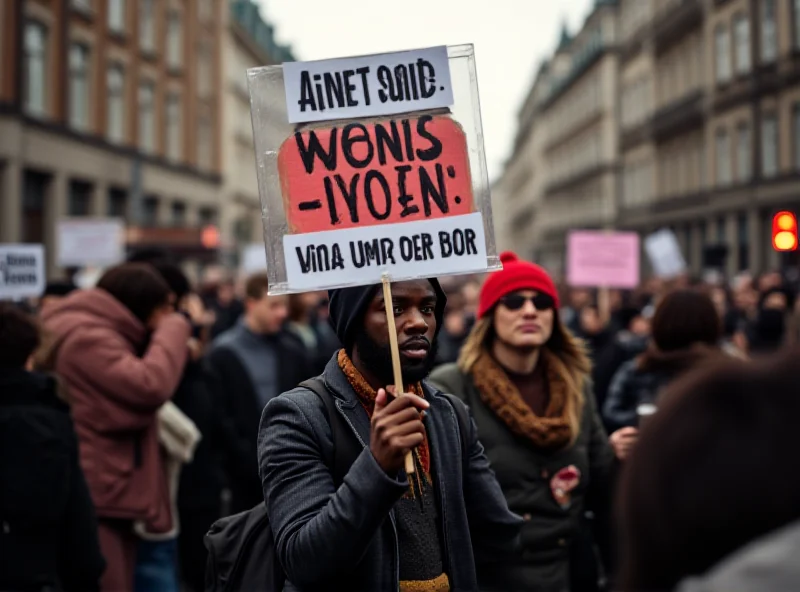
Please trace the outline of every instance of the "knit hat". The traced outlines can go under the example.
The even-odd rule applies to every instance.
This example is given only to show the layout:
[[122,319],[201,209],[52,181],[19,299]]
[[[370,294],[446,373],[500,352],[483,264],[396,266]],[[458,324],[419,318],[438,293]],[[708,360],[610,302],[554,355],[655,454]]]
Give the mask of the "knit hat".
[[[329,322],[340,341],[348,351],[354,342],[356,332],[361,326],[367,308],[377,291],[381,289],[381,285],[368,285],[329,290]],[[436,279],[429,279],[437,297],[437,302],[434,313],[437,323],[436,334],[442,328],[447,297]]]
[[554,283],[546,271],[536,264],[520,260],[514,252],[506,251],[499,256],[503,265],[503,269],[490,274],[483,285],[480,296],[478,315],[480,319],[491,311],[500,299],[510,293],[521,290],[532,290],[551,296],[555,303],[555,307],[559,308],[559,297]]

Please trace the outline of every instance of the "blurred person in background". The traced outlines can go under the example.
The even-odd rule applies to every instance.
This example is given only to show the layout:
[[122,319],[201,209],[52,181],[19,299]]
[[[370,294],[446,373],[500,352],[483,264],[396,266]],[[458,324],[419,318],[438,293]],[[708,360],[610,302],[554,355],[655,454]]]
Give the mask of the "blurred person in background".
[[176,390],[188,357],[189,324],[183,316],[175,313],[169,286],[151,266],[143,263],[128,263],[108,269],[94,288],[74,292],[42,314],[44,325],[55,337],[54,369],[66,386],[80,446],[80,458],[99,520],[100,544],[108,566],[102,581],[103,590],[133,590],[138,540],[134,532],[134,524],[141,524],[151,533],[169,533],[173,528],[165,466],[159,441],[158,411]]
[[463,307],[467,322],[470,327],[476,320],[482,283],[476,279],[468,279],[461,287],[460,292],[463,299]]
[[99,546],[96,515],[78,457],[78,446],[68,406],[57,397],[55,378],[32,372],[33,354],[41,344],[39,328],[33,318],[12,304],[0,303],[0,558],[0,590],[47,590],[73,592],[98,591],[105,564]]
[[302,342],[306,351],[305,358],[308,362],[308,370],[314,376],[321,374],[334,351],[339,347],[334,333],[321,330],[323,323],[319,322],[318,311],[321,301],[328,299],[322,298],[319,292],[306,292],[288,295],[289,321],[286,328]]
[[580,330],[580,311],[593,303],[591,291],[585,288],[580,288],[570,287],[566,289],[566,302],[559,312],[563,323],[573,334],[577,334]]
[[224,435],[220,444],[224,455],[223,465],[231,497],[229,513],[236,513],[250,509],[263,501],[262,487],[258,476],[257,447],[258,428],[262,410],[268,401],[312,376],[311,364],[302,340],[283,328],[288,316],[288,296],[268,296],[268,279],[265,272],[249,276],[246,285],[245,313],[236,326],[219,336],[213,343],[205,358],[205,377],[218,407]]
[[713,303],[708,295],[696,289],[683,289],[668,293],[657,306],[652,322],[652,339],[646,351],[636,358],[624,364],[613,378],[603,409],[603,418],[609,430],[617,432],[617,457],[625,458],[634,444],[637,433],[638,416],[637,410],[641,404],[655,404],[663,388],[679,376],[720,356],[721,320]]
[[78,289],[76,285],[70,281],[61,280],[48,282],[42,295],[39,300],[39,304],[38,309],[40,314],[51,306],[55,304],[74,291]]
[[[800,474],[793,469],[796,456],[796,424],[800,411],[800,351],[794,350],[768,360],[751,363],[728,359],[676,382],[664,393],[659,409],[642,430],[641,439],[623,470],[618,506],[621,552],[620,581],[623,592],[673,591],[686,578],[697,578],[680,588],[681,592],[784,591],[800,589],[797,566],[797,535],[788,538],[792,547],[767,544],[743,557],[733,557],[730,564],[721,563],[744,546],[800,520]],[[784,579],[787,573],[795,575],[791,580]]]
[[598,410],[603,409],[609,388],[614,375],[624,363],[628,362],[645,351],[650,335],[650,319],[646,317],[641,309],[634,306],[620,308],[616,315],[617,321],[621,328],[613,337],[610,343],[605,346],[599,354],[593,367],[592,374],[594,386],[594,390]]
[[482,589],[509,591],[535,590],[543,592],[596,589],[597,573],[591,540],[584,524],[585,502],[590,493],[596,498],[598,515],[606,515],[600,499],[605,501],[613,455],[595,407],[589,377],[591,364],[581,342],[561,323],[555,284],[541,267],[518,259],[513,253],[502,253],[503,269],[489,275],[482,289],[477,321],[464,345],[457,364],[443,366],[433,372],[430,381],[463,400],[471,409],[482,442],[511,510],[523,517],[522,555],[492,567],[477,568]]
[[447,300],[442,327],[438,339],[438,346],[436,360],[437,365],[453,363],[458,359],[458,355],[471,327],[469,323],[465,309],[465,299],[462,293],[457,291]]
[[211,328],[210,337],[212,340],[235,326],[245,311],[244,305],[236,296],[236,286],[234,281],[230,279],[222,279],[219,284],[213,287],[205,302],[206,307],[212,312],[215,320]]
[[607,322],[602,319],[598,307],[591,305],[587,305],[580,310],[578,316],[578,330],[575,334],[586,342],[589,357],[592,362],[596,363],[600,354],[613,340],[613,334]]
[[787,328],[789,324],[789,319],[794,307],[794,296],[786,287],[770,287],[760,295],[757,314],[750,328],[749,335],[749,354],[754,355],[762,355],[772,353],[781,348],[787,341]]

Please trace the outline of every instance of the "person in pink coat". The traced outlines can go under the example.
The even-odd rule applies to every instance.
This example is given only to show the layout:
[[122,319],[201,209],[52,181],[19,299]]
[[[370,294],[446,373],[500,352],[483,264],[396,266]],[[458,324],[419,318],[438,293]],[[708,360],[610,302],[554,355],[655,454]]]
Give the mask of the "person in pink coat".
[[43,313],[42,321],[54,340],[53,368],[65,387],[79,440],[80,460],[98,516],[100,544],[108,566],[102,581],[103,590],[124,591],[133,589],[137,541],[133,528],[135,522],[144,522],[149,532],[168,532],[172,526],[165,469],[157,435],[157,411],[175,392],[187,360],[190,324],[182,315],[175,313],[169,286],[149,265],[130,262],[108,270],[93,289],[77,291]]

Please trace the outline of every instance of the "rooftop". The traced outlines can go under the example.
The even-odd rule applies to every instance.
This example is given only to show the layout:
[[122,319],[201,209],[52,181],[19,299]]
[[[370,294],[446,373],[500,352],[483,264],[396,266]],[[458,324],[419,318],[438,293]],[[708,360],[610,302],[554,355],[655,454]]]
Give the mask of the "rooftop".
[[233,20],[237,23],[249,34],[252,39],[269,57],[275,63],[296,61],[290,46],[277,43],[275,37],[274,26],[265,21],[260,13],[259,6],[251,0],[233,0],[230,4],[230,9]]

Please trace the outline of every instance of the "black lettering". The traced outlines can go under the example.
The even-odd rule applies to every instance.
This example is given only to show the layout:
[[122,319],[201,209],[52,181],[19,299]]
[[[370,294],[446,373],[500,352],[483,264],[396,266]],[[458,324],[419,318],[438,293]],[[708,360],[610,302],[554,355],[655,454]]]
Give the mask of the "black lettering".
[[422,247],[421,239],[421,235],[416,234],[413,236],[414,258],[415,261],[423,261],[424,259],[423,255],[424,255]]
[[463,233],[460,229],[455,229],[453,232],[453,249],[456,256],[463,256],[465,251],[465,243]]
[[412,163],[414,160],[414,155],[413,142],[410,123],[408,119],[401,120],[401,126],[402,126],[404,135],[407,161]]
[[[364,181],[365,186],[364,193],[368,208],[373,217],[377,220],[384,220],[390,215],[391,209],[391,194],[388,182],[380,171],[371,170],[366,173]],[[385,210],[382,214],[376,209],[373,197],[372,184],[372,180],[377,180],[380,185],[384,193],[385,203]]]
[[[344,157],[351,166],[358,169],[365,168],[372,161],[374,154],[374,149],[367,130],[365,126],[359,123],[353,123],[345,126],[342,133],[341,146]],[[355,157],[353,153],[353,145],[361,142],[367,144],[367,154],[365,158],[361,160]],[[360,135],[353,135],[354,130],[361,132]]]
[[296,247],[296,252],[301,268],[301,273],[306,274],[311,270],[311,262],[313,259],[312,246],[306,246],[306,258],[303,257],[302,249],[300,247]]
[[439,234],[440,249],[442,258],[449,258],[452,254],[452,247],[449,233],[444,231],[440,231]]
[[409,262],[414,259],[414,254],[413,243],[411,239],[405,236],[401,236],[399,240],[400,244],[400,251],[401,257],[404,261]]
[[406,174],[412,170],[412,166],[408,165],[395,166],[395,170],[398,174],[398,182],[399,194],[397,200],[402,207],[399,217],[403,218],[419,212],[419,207],[416,205],[409,205],[413,200],[415,198],[407,193],[406,182]]
[[431,199],[441,212],[445,214],[449,213],[449,206],[447,202],[446,188],[444,181],[444,171],[442,165],[437,163],[435,167],[437,182],[436,186],[424,166],[419,166],[420,183],[424,215],[427,218],[431,216]]
[[411,86],[412,94],[414,101],[419,99],[418,87],[418,83],[415,69],[413,66],[408,69],[408,73],[411,81]]
[[477,255],[478,251],[477,247],[475,243],[476,239],[476,234],[474,230],[470,228],[466,228],[464,232],[465,233],[467,253],[469,255]]
[[434,257],[432,249],[433,241],[432,236],[428,233],[422,233],[421,237],[422,243],[422,247],[425,260],[433,259]]
[[432,121],[432,116],[428,115],[424,115],[417,120],[417,131],[418,135],[425,139],[430,143],[431,147],[425,150],[417,149],[416,154],[419,159],[425,161],[433,161],[441,156],[443,147],[440,140],[426,129],[426,125]]
[[380,256],[380,241],[376,238],[369,242],[365,241],[363,243],[364,247],[364,251],[366,262],[368,266],[374,261],[377,266],[381,265]]
[[[324,79],[328,102],[331,108],[335,106],[340,108],[344,107],[344,91],[342,77],[340,73],[336,72],[333,74],[325,72],[324,75]],[[334,97],[336,100],[334,103]]]
[[324,91],[322,84],[321,85],[319,81],[323,78],[319,74],[315,74],[314,79],[316,83],[315,86],[318,103],[318,107],[320,112],[324,112],[326,109],[326,104],[325,104],[323,91]]
[[383,259],[384,264],[389,263],[394,265],[396,262],[393,254],[394,244],[392,240],[388,238],[381,238],[381,251]]
[[326,176],[323,181],[326,194],[326,199],[328,207],[331,223],[333,225],[339,224],[340,220],[335,201],[331,177]]
[[375,123],[375,130],[377,154],[379,163],[384,166],[387,162],[386,153],[387,148],[395,161],[402,162],[403,156],[402,143],[396,121],[392,119],[389,123],[391,131],[391,136],[384,125],[380,123]]
[[391,88],[393,83],[390,70],[387,66],[380,66],[377,71],[377,75],[381,88],[378,92],[378,96],[381,103],[385,103],[389,100],[389,96],[387,93],[387,89],[392,92]]
[[353,261],[353,265],[355,265],[356,269],[360,269],[366,265],[366,261],[364,259],[364,247],[360,240],[358,242],[358,254],[356,254],[356,244],[352,241],[350,241],[350,257]]
[[317,270],[322,271],[330,271],[330,266],[329,253],[327,245],[318,245],[316,249]]
[[343,72],[345,89],[347,104],[350,108],[358,105],[358,101],[354,98],[352,93],[356,90],[356,86],[350,82],[350,78],[355,74],[355,70],[346,70]]
[[338,128],[331,129],[329,145],[327,153],[323,148],[319,139],[315,131],[310,131],[308,146],[306,146],[303,138],[303,134],[299,132],[295,133],[296,143],[307,174],[312,174],[314,170],[315,155],[321,161],[327,170],[332,171],[336,169],[337,154],[336,147]]
[[361,75],[362,79],[362,84],[364,91],[364,100],[366,105],[368,106],[371,104],[370,91],[369,92],[368,78],[367,74],[369,73],[370,69],[369,67],[361,67],[356,70],[356,73]]
[[301,112],[305,112],[307,106],[310,107],[311,111],[317,111],[317,106],[313,94],[313,90],[310,77],[308,71],[302,70],[300,80],[301,90],[301,96],[298,102]]
[[344,270],[344,259],[341,252],[341,249],[338,243],[334,243],[332,249],[332,269],[335,270],[337,269]]
[[421,58],[417,60],[417,66],[420,90],[421,95],[424,100],[433,96],[435,92],[435,70],[432,64],[426,60]]
[[394,72],[399,95],[398,100],[402,101],[410,99],[410,92],[408,76],[406,66],[401,64],[395,67]]
[[350,188],[349,192],[341,175],[337,174],[335,177],[336,182],[347,204],[350,216],[351,222],[356,223],[360,222],[359,221],[357,199],[357,184],[361,174],[355,174],[350,182]]

